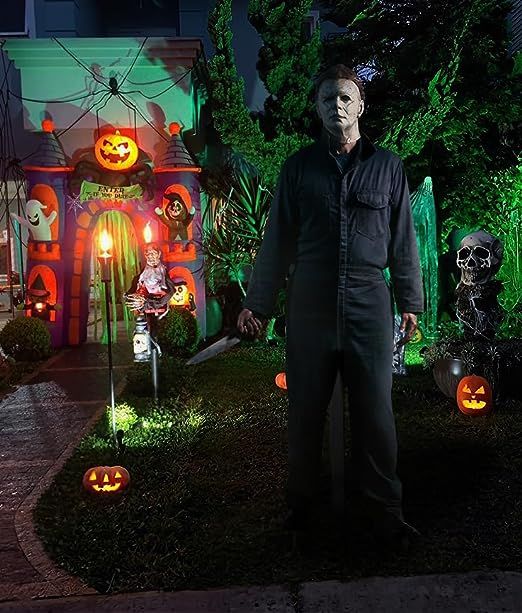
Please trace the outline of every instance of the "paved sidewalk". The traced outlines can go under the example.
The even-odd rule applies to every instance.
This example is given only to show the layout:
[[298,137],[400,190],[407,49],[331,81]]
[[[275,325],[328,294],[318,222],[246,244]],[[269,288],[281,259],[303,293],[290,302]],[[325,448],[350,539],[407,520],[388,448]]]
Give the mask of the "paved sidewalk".
[[199,591],[169,592],[154,592],[108,596],[90,596],[0,604],[0,613],[36,612],[41,613],[141,612],[148,613],[164,612],[187,613],[431,613],[520,613],[522,609],[522,573],[476,572],[471,573],[409,577],[372,578],[343,583],[335,581],[327,582],[305,583],[291,590],[286,586],[253,587]]
[[[0,401],[0,600],[57,596],[95,592],[50,562],[34,532],[32,520],[32,511],[38,499],[71,454],[81,438],[92,427],[103,411],[109,394],[107,348],[97,343],[89,343],[76,348],[65,349],[48,361],[41,370],[25,379],[14,392],[7,395]],[[115,384],[122,383],[125,369],[132,361],[130,342],[114,345]]]

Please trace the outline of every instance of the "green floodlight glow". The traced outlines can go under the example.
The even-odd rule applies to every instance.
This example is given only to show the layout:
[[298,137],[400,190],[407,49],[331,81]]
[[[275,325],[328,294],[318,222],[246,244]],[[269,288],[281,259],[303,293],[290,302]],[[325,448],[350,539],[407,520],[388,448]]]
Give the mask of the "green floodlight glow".
[[412,211],[422,272],[426,303],[424,312],[419,318],[423,334],[428,338],[434,338],[436,334],[438,302],[438,260],[437,243],[436,212],[433,194],[431,177],[426,177],[423,183],[411,196]]

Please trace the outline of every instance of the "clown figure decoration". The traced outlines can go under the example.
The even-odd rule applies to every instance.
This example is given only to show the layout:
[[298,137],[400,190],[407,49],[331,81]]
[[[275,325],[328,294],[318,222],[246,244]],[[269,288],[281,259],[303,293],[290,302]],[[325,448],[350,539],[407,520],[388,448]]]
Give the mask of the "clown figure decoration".
[[165,193],[163,200],[163,204],[162,208],[158,207],[155,210],[156,214],[160,216],[161,221],[169,228],[169,241],[182,240],[189,240],[188,228],[196,212],[194,206],[189,210],[182,197],[176,192]]

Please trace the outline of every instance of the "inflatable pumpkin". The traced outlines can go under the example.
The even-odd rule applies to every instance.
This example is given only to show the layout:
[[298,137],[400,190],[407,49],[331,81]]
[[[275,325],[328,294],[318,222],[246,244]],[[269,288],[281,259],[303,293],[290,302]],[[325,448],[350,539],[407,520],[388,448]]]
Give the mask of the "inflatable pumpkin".
[[110,170],[125,170],[131,168],[137,161],[139,152],[136,143],[130,138],[121,134],[117,129],[114,134],[106,134],[102,136],[96,141],[94,149],[96,159],[101,166]]

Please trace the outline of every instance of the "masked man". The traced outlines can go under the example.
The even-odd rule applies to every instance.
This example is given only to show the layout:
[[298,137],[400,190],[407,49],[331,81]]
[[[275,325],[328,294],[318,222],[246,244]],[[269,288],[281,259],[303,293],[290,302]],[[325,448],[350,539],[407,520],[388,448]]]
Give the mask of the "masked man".
[[424,310],[421,274],[406,177],[401,160],[392,153],[373,145],[359,130],[359,118],[365,109],[362,83],[355,72],[343,65],[334,65],[316,78],[316,109],[323,125],[321,139],[290,156],[283,164],[262,243],[238,321],[238,329],[246,335],[257,336],[274,309],[277,294],[288,274],[286,314],[286,365],[289,405],[288,428],[289,464],[287,495],[290,513],[285,526],[301,530],[310,523],[310,514],[317,496],[325,416],[338,370],[348,391],[354,467],[364,515],[371,517],[374,534],[387,545],[414,539],[419,533],[403,520],[401,484],[396,472],[397,440],[391,401],[393,338],[393,307],[391,291],[382,273],[389,266],[395,300],[402,317],[401,330],[405,331],[404,343],[411,339],[417,326],[416,315]]

